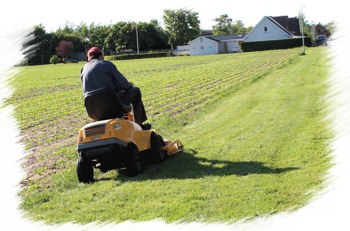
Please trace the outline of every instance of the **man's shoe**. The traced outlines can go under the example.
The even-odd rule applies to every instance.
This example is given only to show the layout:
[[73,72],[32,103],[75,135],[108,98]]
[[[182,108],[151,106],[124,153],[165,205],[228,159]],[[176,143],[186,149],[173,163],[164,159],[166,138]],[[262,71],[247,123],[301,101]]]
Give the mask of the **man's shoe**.
[[151,128],[151,124],[147,123],[141,125],[142,130],[150,130]]

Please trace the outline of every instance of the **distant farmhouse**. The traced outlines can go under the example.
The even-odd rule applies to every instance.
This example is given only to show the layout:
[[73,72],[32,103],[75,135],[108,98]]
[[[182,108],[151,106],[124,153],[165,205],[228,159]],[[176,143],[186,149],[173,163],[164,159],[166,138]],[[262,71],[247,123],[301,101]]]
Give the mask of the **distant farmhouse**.
[[271,17],[273,16],[264,16],[249,33],[245,36],[244,40],[241,44],[241,49],[245,52],[252,51],[256,51],[278,49],[284,49],[304,46],[312,46],[311,37],[302,37],[299,22],[299,18],[296,17],[290,18],[287,16]]
[[[190,41],[188,45],[180,46],[174,51],[174,55],[192,55],[190,56],[198,55],[219,54],[237,52],[242,52],[242,47],[246,51],[290,48],[298,46],[301,46],[302,40],[302,36],[298,17],[278,16],[279,17],[264,16],[248,34],[240,34],[217,36],[210,35],[204,36],[200,36],[195,39]],[[320,44],[330,33],[325,28],[320,25],[316,27],[316,36]],[[311,46],[311,39],[306,37],[307,42],[306,46]],[[254,46],[250,44],[255,43]]]
[[301,36],[299,23],[299,19],[295,17],[290,19],[288,16],[282,16],[276,17],[266,16],[261,19],[251,31],[245,36],[244,41],[245,42],[269,41],[274,40],[288,39]]
[[189,44],[184,46],[178,46],[175,54],[181,55],[188,55],[195,56],[199,55],[220,54],[237,52],[241,52],[240,42],[242,42],[245,35],[243,34],[232,34],[228,35],[224,35],[218,36],[211,35],[205,36],[201,36],[189,42]]
[[212,36],[201,36],[189,42],[188,49],[189,47],[189,52],[191,56],[200,55],[215,54],[219,54],[237,52],[241,52],[240,45],[241,40],[242,42],[245,35],[241,34],[230,34],[232,35]]

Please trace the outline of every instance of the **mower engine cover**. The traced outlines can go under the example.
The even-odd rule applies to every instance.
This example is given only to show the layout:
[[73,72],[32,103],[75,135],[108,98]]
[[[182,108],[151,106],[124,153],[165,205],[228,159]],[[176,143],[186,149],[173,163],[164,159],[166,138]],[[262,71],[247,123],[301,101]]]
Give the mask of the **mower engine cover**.
[[81,128],[79,132],[77,149],[80,154],[83,151],[92,150],[109,146],[116,145],[123,147],[126,147],[129,143],[133,143],[137,148],[139,152],[146,150],[151,148],[150,139],[151,133],[156,131],[152,130],[144,130],[137,124],[134,122],[117,118],[115,119],[111,119],[94,122],[88,124]]

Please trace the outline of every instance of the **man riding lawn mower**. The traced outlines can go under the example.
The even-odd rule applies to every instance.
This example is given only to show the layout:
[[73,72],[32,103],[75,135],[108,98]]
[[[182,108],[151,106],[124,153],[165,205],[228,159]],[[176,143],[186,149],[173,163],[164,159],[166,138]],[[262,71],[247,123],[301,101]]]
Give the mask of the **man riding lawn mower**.
[[[79,132],[77,149],[79,156],[76,170],[79,182],[89,183],[94,180],[94,173],[93,168],[97,168],[104,172],[114,169],[122,168],[126,167],[126,172],[128,176],[135,176],[142,172],[144,163],[161,163],[166,156],[171,156],[176,154],[182,150],[183,146],[179,140],[172,142],[166,141],[152,129],[148,126],[144,126],[142,123],[146,117],[144,111],[142,102],[140,97],[136,103],[141,111],[138,111],[138,122],[134,110],[134,106],[131,99],[129,104],[125,103],[124,91],[118,90],[113,86],[104,86],[94,89],[85,90],[84,86],[91,84],[89,75],[98,77],[98,73],[94,73],[93,68],[84,66],[82,73],[82,78],[84,94],[84,103],[88,114],[95,122],[90,123],[81,128]],[[105,75],[109,78],[114,78],[113,75]],[[115,85],[117,79],[112,79]],[[89,61],[91,57],[88,52]],[[104,60],[100,62],[109,62]],[[102,82],[107,80],[100,80]]]

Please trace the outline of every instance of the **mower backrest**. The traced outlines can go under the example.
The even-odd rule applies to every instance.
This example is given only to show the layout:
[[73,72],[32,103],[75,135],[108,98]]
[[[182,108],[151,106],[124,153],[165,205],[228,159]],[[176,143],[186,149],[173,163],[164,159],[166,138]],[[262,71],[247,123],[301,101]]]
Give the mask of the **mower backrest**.
[[94,119],[96,121],[108,119],[119,118],[123,116],[126,113],[131,111],[131,105],[128,105],[122,102],[121,97],[114,92],[111,88],[101,88],[88,93],[85,97],[84,102],[87,112],[90,118]]

